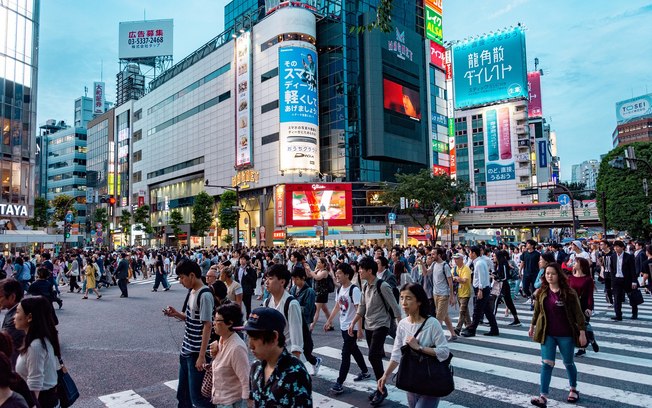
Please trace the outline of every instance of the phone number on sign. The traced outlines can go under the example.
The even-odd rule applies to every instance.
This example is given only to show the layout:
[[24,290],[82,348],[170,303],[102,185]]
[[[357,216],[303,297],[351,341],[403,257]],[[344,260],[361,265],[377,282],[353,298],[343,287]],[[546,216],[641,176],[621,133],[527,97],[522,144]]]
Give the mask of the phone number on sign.
[[131,45],[150,44],[161,43],[165,40],[164,39],[163,37],[152,37],[148,38],[144,38],[128,39],[128,44]]

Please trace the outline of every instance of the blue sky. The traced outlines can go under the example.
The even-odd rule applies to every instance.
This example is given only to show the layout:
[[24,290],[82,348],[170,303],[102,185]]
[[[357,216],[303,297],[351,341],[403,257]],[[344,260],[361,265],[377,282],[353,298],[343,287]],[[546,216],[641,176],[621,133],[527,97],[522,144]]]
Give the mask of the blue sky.
[[[573,0],[444,0],[444,39],[455,40],[520,23],[526,26],[528,66],[532,69],[534,58],[538,57],[544,73],[542,80],[542,98],[544,115],[558,135],[558,152],[562,161],[562,179],[569,179],[572,164],[598,157],[611,149],[611,135],[615,127],[615,102],[652,91],[652,23],[652,2],[639,0],[612,1],[602,0],[585,1]],[[174,18],[174,60],[178,61],[223,31],[224,0],[142,0],[137,2],[125,0],[97,1],[63,0],[43,0],[41,5],[38,118],[39,124],[50,118],[72,122],[74,100],[100,78],[102,60],[108,100],[115,101],[115,76],[118,71],[117,48],[118,22],[141,20],[145,11],[147,19]]]

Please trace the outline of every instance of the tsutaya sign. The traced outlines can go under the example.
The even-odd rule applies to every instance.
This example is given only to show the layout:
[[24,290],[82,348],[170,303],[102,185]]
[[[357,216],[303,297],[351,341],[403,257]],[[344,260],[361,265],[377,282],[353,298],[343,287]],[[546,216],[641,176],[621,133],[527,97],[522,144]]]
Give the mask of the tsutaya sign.
[[0,216],[11,216],[26,217],[28,216],[27,207],[23,205],[4,204],[0,204]]

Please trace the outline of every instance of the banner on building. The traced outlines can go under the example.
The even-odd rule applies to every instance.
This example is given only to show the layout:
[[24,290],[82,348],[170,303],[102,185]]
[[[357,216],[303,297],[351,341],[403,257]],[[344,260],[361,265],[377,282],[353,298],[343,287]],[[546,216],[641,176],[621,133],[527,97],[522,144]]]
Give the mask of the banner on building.
[[486,170],[486,182],[492,182],[515,180],[514,145],[512,138],[516,134],[512,130],[512,116],[510,112],[512,105],[510,104],[486,109],[483,113],[485,120],[485,130],[486,140],[485,144]]
[[542,113],[541,85],[541,75],[539,71],[529,72],[527,76],[528,82],[528,93],[529,97],[528,110],[528,118],[539,118],[543,116]]
[[280,125],[279,140],[280,144],[279,167],[280,171],[299,172],[303,171],[314,172],[319,171],[319,138],[318,115],[317,64],[317,54],[314,48],[309,48],[297,46],[279,47],[279,93]]
[[93,89],[93,114],[100,114],[104,113],[105,97],[105,82],[94,82]]
[[173,55],[173,19],[164,19],[162,20],[154,20],[123,22],[119,22],[119,34],[118,55],[119,59],[129,59],[150,58],[160,56],[169,56]]
[[433,9],[427,5],[424,7],[425,21],[425,33],[427,38],[433,41],[438,44],[443,45],[443,27],[442,14]]
[[245,32],[236,39],[235,53],[236,79],[236,143],[236,168],[246,167],[251,165],[253,156],[252,152],[253,148],[251,118],[252,107],[251,104],[251,71],[252,67],[251,36],[251,32]]
[[617,122],[620,124],[639,117],[652,114],[652,93],[629,99],[616,103],[616,110]]
[[433,65],[445,70],[446,57],[445,56],[446,51],[444,47],[434,41],[429,41],[430,49],[430,63]]

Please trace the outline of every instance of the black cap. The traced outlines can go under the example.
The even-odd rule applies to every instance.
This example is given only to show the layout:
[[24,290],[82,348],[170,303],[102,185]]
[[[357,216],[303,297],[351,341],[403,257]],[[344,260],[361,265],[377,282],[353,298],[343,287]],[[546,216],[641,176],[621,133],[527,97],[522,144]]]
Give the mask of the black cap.
[[243,327],[234,328],[237,330],[252,331],[276,331],[279,333],[283,333],[285,328],[286,322],[285,318],[282,313],[273,308],[267,307],[260,307],[255,309],[251,312],[247,321]]

